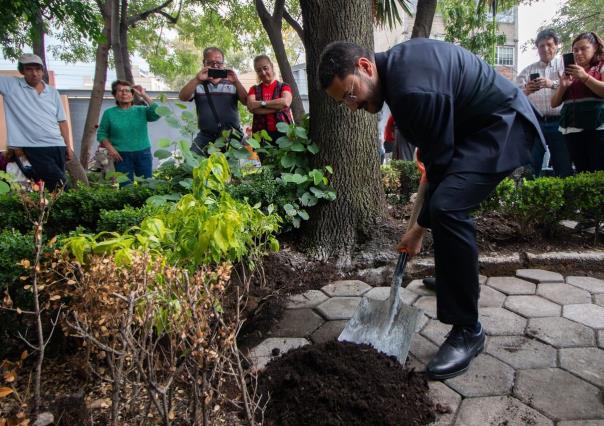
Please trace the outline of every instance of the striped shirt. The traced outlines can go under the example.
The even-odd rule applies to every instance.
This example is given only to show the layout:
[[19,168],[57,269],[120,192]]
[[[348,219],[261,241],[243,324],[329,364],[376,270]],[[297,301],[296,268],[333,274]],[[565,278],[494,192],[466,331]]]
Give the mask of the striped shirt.
[[[539,61],[528,66],[517,76],[517,83],[522,89],[529,81],[530,74],[537,73],[542,77],[559,83],[560,74],[564,71],[563,61],[561,57],[557,56],[549,63]],[[545,116],[560,116],[561,106],[554,108],[551,107],[551,99],[555,92],[555,89],[549,88],[543,88],[527,96],[538,111]]]

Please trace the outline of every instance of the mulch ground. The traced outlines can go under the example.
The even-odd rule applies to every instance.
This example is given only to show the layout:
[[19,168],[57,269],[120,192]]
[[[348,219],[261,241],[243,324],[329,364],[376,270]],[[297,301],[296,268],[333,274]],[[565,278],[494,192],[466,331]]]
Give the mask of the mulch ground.
[[428,386],[424,376],[400,365],[396,359],[378,352],[370,346],[333,341],[318,345],[310,345],[290,351],[269,363],[259,377],[259,393],[270,396],[265,413],[266,425],[328,425],[332,426],[365,425],[423,425],[435,420],[435,412],[446,411],[446,407],[437,406],[428,398]]

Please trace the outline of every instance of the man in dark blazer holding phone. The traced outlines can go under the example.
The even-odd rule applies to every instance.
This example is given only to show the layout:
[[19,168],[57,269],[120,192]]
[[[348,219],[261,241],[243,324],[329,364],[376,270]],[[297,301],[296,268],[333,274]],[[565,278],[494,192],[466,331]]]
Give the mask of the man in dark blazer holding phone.
[[225,69],[224,54],[218,47],[207,47],[203,53],[203,68],[180,90],[179,97],[180,101],[195,101],[198,118],[199,134],[195,137],[191,150],[199,154],[206,154],[205,149],[209,142],[213,142],[220,136],[223,130],[233,129],[241,132],[240,118],[238,110],[238,101],[245,105],[247,101],[247,92],[239,80],[237,74],[231,69]]
[[470,214],[490,193],[502,179],[518,167],[530,163],[533,143],[543,143],[538,121],[528,100],[521,91],[473,53],[452,44],[418,37],[398,45],[387,51],[375,55],[354,43],[338,42],[329,44],[322,53],[318,70],[319,85],[331,98],[354,111],[362,109],[375,114],[387,103],[403,136],[419,148],[427,173],[429,188],[418,222],[402,236],[398,247],[413,255],[419,253],[426,227],[431,227],[434,244],[438,320],[453,326],[450,334],[425,370],[432,379],[442,380],[462,374],[469,368],[471,360],[484,349],[485,335],[478,318],[478,252],[473,221]]

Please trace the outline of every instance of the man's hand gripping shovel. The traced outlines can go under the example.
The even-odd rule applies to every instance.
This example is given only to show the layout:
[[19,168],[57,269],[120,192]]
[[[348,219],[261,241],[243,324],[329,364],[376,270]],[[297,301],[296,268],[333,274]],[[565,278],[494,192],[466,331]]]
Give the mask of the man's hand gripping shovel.
[[[423,165],[416,157],[416,162],[422,175],[416,199],[406,232],[398,248],[400,253],[394,274],[389,296],[385,301],[371,299],[364,297],[361,301],[357,309],[338,338],[339,341],[346,341],[361,344],[369,344],[377,350],[391,356],[395,356],[401,364],[404,364],[408,354],[413,334],[421,311],[414,307],[401,303],[400,292],[405,266],[408,258],[420,249],[405,246],[405,237],[411,232],[415,232],[417,218],[421,210],[427,186],[426,172]],[[420,231],[419,238],[415,237],[408,238],[421,245],[421,236],[424,231]]]

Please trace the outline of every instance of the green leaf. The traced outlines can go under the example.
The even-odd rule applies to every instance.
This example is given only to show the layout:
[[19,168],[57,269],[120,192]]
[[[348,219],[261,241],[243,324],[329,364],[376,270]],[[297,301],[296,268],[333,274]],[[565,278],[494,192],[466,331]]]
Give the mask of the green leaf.
[[165,159],[171,157],[172,153],[170,151],[163,149],[159,149],[154,152],[154,157],[158,158],[159,159]]
[[263,129],[260,133],[262,139],[269,141],[272,141],[272,139],[266,130]]
[[278,131],[282,133],[287,134],[289,131],[290,127],[291,126],[286,123],[282,122],[278,122],[276,126]]
[[298,152],[302,152],[306,151],[306,147],[301,143],[300,142],[296,142],[290,147],[291,151]]
[[287,155],[286,155],[282,157],[280,162],[281,162],[282,167],[289,169],[297,164],[295,158]]
[[172,145],[172,141],[170,139],[166,138],[160,138],[157,142],[157,146],[160,148],[167,148]]
[[286,203],[283,207],[285,211],[288,216],[296,216],[297,212],[297,210],[292,206],[294,205],[288,203],[287,205]]
[[318,203],[318,199],[310,193],[306,192],[299,198],[302,205],[306,207],[311,207],[317,204]]
[[327,171],[328,172],[331,174],[333,174],[333,169],[331,165],[326,165],[325,168]]
[[197,118],[193,112],[187,110],[182,112],[181,117],[184,120],[197,120]]
[[175,105],[179,108],[183,110],[186,110],[187,108],[188,107],[184,104],[179,102],[176,102]]
[[175,117],[171,116],[167,116],[166,115],[165,120],[168,124],[170,126],[174,128],[180,129],[181,128],[181,124],[180,123]]
[[295,174],[285,173],[281,175],[281,177],[285,183],[290,183],[301,184],[307,181],[308,177],[303,175],[297,174]]
[[278,138],[276,142],[278,146],[282,149],[288,149],[295,143],[286,136],[281,136],[283,137]]
[[172,111],[167,107],[162,105],[162,106],[157,107],[155,111],[157,115],[165,117],[172,115]]
[[314,169],[309,172],[309,176],[311,176],[315,185],[318,185],[324,182],[324,175],[321,170],[317,169]]
[[295,132],[296,136],[302,139],[308,139],[307,133],[305,128],[301,127],[295,127]]
[[[319,152],[319,146],[314,143],[311,144],[307,146],[308,151],[315,155]],[[328,167],[330,166],[325,166]]]
[[304,220],[309,220],[309,216],[307,212],[303,210],[299,210],[298,212],[298,216]]
[[260,143],[256,140],[253,138],[248,138],[246,141],[248,145],[255,149],[260,149]]
[[2,181],[0,181],[0,194],[4,194],[10,192],[10,187],[6,182]]

